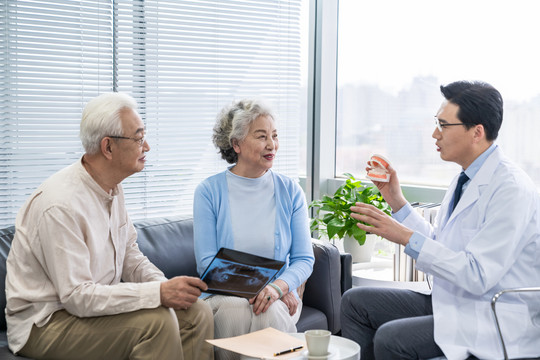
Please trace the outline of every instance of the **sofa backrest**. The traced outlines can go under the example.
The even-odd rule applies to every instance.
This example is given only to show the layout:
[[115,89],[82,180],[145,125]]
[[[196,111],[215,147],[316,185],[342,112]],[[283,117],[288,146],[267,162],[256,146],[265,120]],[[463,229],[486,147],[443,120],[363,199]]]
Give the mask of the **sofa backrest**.
[[134,224],[138,234],[138,244],[140,249],[150,261],[160,269],[168,279],[179,274],[193,276],[198,276],[196,269],[196,262],[194,253],[193,222],[193,218],[177,217],[170,217],[168,218],[158,218],[140,221]]

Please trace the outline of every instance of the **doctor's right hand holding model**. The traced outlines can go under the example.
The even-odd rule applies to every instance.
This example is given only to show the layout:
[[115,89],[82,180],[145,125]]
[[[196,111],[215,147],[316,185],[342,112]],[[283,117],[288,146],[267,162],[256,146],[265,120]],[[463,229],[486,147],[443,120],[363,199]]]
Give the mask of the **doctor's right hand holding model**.
[[[499,92],[491,85],[481,82],[458,81],[439,88],[445,99],[436,115],[436,127],[432,135],[442,160],[458,163],[463,170],[451,183],[445,195],[433,226],[416,213],[403,196],[395,170],[389,166],[390,182],[374,182],[393,211],[392,218],[372,206],[360,203],[351,208],[353,217],[370,225],[357,225],[361,228],[404,246],[407,254],[414,258],[418,269],[433,276],[432,293],[427,295],[403,289],[358,287],[345,292],[342,301],[342,335],[361,344],[362,359],[406,359],[429,358],[445,355],[448,359],[503,359],[503,351],[499,342],[494,318],[490,308],[490,301],[494,294],[505,288],[540,286],[540,217],[539,196],[535,186],[526,173],[504,156],[499,146],[494,143],[503,119],[503,101]],[[531,320],[540,318],[540,306],[532,307],[516,296],[498,303],[498,314],[509,357],[540,357],[540,322]]]

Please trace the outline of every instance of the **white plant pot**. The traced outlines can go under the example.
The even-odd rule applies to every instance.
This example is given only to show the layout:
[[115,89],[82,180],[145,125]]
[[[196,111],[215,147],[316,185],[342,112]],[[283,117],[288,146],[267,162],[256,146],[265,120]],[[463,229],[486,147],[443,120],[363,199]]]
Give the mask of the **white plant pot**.
[[348,237],[343,238],[343,242],[344,252],[352,254],[352,260],[354,263],[365,262],[370,262],[372,254],[374,250],[374,246],[377,240],[378,236],[373,234],[367,234],[365,244],[360,246],[358,242],[355,238],[347,236]]

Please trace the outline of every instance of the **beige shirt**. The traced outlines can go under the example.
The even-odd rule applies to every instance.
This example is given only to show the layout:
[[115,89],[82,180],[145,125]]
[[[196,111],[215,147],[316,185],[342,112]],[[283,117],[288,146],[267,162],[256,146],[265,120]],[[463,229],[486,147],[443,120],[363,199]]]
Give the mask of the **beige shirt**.
[[15,353],[21,349],[28,339],[33,323],[40,327],[46,324],[54,312],[63,309],[78,317],[102,316],[128,312],[146,308],[157,308],[160,304],[160,282],[167,280],[162,272],[141,253],[136,242],[137,235],[125,208],[123,191],[120,184],[112,194],[106,193],[92,178],[79,161],[50,177],[33,193],[20,210],[16,219],[16,231],[7,262],[6,290],[7,304],[6,308],[7,332],[9,347]]

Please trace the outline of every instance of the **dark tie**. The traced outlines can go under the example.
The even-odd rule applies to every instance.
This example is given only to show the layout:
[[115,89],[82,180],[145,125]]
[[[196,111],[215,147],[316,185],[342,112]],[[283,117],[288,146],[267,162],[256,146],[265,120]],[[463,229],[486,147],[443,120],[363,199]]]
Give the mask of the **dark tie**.
[[469,180],[468,176],[462,171],[459,176],[456,188],[455,189],[454,194],[452,211],[454,210],[456,206],[460,199],[462,191],[463,184]]

